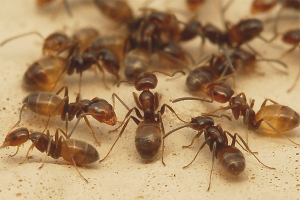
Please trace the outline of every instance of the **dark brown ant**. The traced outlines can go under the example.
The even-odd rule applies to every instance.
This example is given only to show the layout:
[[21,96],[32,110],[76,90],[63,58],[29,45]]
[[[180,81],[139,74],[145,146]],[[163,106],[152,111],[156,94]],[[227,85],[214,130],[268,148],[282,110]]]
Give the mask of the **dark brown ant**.
[[[191,162],[183,168],[186,168],[192,164],[200,152],[207,143],[212,153],[212,168],[211,168],[209,185],[207,191],[209,191],[211,184],[212,174],[214,163],[215,157],[222,165],[223,169],[229,173],[234,175],[238,175],[245,170],[245,158],[243,154],[239,149],[234,146],[236,142],[245,150],[253,155],[261,165],[270,169],[276,169],[267,166],[260,161],[250,149],[246,143],[239,134],[235,133],[234,135],[222,129],[221,125],[214,126],[214,120],[207,116],[199,116],[195,118],[192,118],[190,123],[179,127],[172,130],[165,134],[162,139],[164,139],[172,133],[178,130],[186,127],[190,127],[199,132],[193,139],[190,145],[186,146],[183,146],[184,148],[189,147],[194,143],[195,139],[199,138],[204,132],[205,141],[203,142],[195,156]],[[232,138],[232,142],[231,145],[228,145],[228,136]],[[211,115],[211,116],[219,118],[223,116],[228,118],[231,120],[228,116],[224,115],[219,116]],[[239,143],[236,137],[242,142],[243,146]]]
[[[18,153],[19,147],[25,143],[26,141],[31,140],[32,144],[28,150],[26,155],[24,159],[20,164],[24,163],[27,159],[30,151],[35,147],[41,152],[46,152],[46,156],[42,164],[39,168],[40,169],[42,168],[46,160],[47,156],[51,156],[52,158],[57,159],[61,157],[65,160],[72,163],[75,167],[80,176],[88,183],[87,179],[85,179],[79,171],[77,166],[84,165],[96,162],[99,158],[99,154],[95,147],[81,140],[71,139],[60,129],[56,129],[54,141],[52,134],[51,136],[48,129],[47,134],[39,132],[35,132],[29,133],[27,128],[22,127],[14,130],[7,135],[4,142],[0,148],[12,146],[17,146],[17,150],[13,157]],[[59,136],[58,131],[61,131],[65,137]]]
[[[282,132],[288,131],[293,129],[300,125],[300,116],[292,109],[290,107],[281,105],[270,99],[267,99],[262,103],[261,108],[256,114],[253,108],[255,100],[253,99],[249,105],[247,102],[246,96],[243,92],[233,97],[234,92],[231,87],[223,83],[214,83],[206,85],[208,86],[203,90],[207,96],[211,98],[210,100],[203,99],[195,97],[185,97],[176,99],[172,101],[173,103],[184,100],[197,100],[212,103],[214,100],[220,103],[224,103],[228,102],[230,106],[222,107],[214,111],[209,113],[210,114],[214,113],[220,110],[224,111],[227,110],[231,110],[233,115],[237,121],[241,115],[243,117],[243,121],[247,129],[254,130],[260,129],[263,133],[276,133],[281,136],[284,137],[294,144],[300,146],[300,144],[294,142],[285,136]],[[266,106],[266,101],[270,101],[275,105],[270,105]]]
[[[138,126],[136,130],[135,145],[137,150],[142,159],[147,162],[153,160],[156,156],[162,144],[162,154],[164,150],[164,145],[160,137],[165,133],[163,124],[161,116],[164,114],[166,108],[168,108],[176,117],[182,121],[175,112],[169,105],[165,104],[162,105],[159,111],[155,112],[158,108],[159,104],[159,98],[158,93],[152,93],[149,89],[155,89],[158,81],[156,76],[152,73],[148,72],[146,73],[142,73],[138,75],[134,78],[132,83],[137,91],[142,91],[139,96],[134,91],[133,94],[134,100],[137,106],[130,109],[114,92],[113,97],[113,103],[116,97],[128,110],[123,122],[116,130],[123,125],[123,126],[116,140],[113,144],[106,156],[99,162],[101,162],[106,159],[112,150],[118,140],[122,135],[131,118]],[[130,114],[134,111],[139,119],[138,119]],[[163,159],[162,155],[162,163],[165,165]],[[140,111],[140,109],[143,113],[143,116]]]
[[[25,97],[23,101],[23,105],[20,111],[19,117],[19,121],[10,129],[10,131],[18,125],[21,121],[21,116],[24,109],[26,107],[33,112],[42,115],[49,117],[46,125],[45,130],[46,130],[49,123],[50,118],[57,115],[60,115],[62,121],[66,121],[66,134],[68,130],[68,121],[72,121],[76,115],[77,121],[72,131],[68,135],[69,138],[75,129],[81,118],[85,120],[86,124],[89,128],[96,142],[100,144],[96,137],[87,117],[87,115],[90,115],[98,121],[112,126],[116,124],[117,120],[114,109],[106,100],[96,97],[91,100],[85,99],[80,100],[80,97],[78,93],[75,103],[69,103],[68,89],[65,85],[55,94],[47,92],[36,92],[32,93]],[[63,99],[58,95],[64,90],[65,91]]]

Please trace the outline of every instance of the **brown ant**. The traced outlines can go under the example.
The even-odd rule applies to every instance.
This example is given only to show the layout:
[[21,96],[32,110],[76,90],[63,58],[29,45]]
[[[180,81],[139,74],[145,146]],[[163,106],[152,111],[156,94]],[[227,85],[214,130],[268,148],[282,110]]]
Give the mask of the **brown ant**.
[[[44,41],[42,51],[44,56],[29,66],[23,77],[23,84],[25,88],[32,90],[46,90],[53,89],[59,80],[66,74],[70,75],[74,73],[75,70],[80,75],[79,80],[79,92],[80,94],[82,72],[91,68],[94,64],[98,67],[99,71],[103,73],[102,80],[106,88],[108,88],[105,81],[105,76],[103,68],[104,68],[118,79],[120,78],[118,72],[120,68],[118,55],[112,50],[103,48],[91,48],[89,47],[94,39],[99,35],[98,31],[92,28],[83,28],[73,33],[72,39],[61,33],[54,33],[48,36]],[[38,32],[32,32],[16,36],[4,41],[1,45],[13,39],[30,34],[36,33]]]
[[[25,143],[26,141],[31,140],[32,144],[28,150],[26,155],[24,159],[20,164],[24,163],[27,159],[30,151],[35,147],[41,152],[46,152],[45,158],[42,164],[39,168],[40,169],[42,168],[46,160],[47,156],[51,156],[52,158],[57,159],[61,157],[65,160],[72,163],[75,167],[80,176],[88,183],[87,179],[85,179],[79,171],[76,165],[84,165],[96,162],[99,158],[99,154],[95,147],[81,140],[71,139],[60,129],[56,129],[55,138],[47,131],[47,134],[39,132],[35,132],[29,133],[27,128],[22,127],[12,131],[6,136],[5,140],[0,148],[12,146],[17,146],[17,150],[13,157],[18,153],[19,147]],[[59,136],[58,131],[61,131],[65,137]]]
[[[142,73],[138,75],[134,78],[132,83],[137,91],[142,91],[139,97],[134,91],[133,94],[134,100],[137,106],[130,109],[114,92],[113,97],[113,103],[116,97],[128,110],[123,122],[116,130],[123,125],[123,126],[117,138],[107,154],[100,162],[106,159],[112,150],[118,140],[122,135],[131,118],[138,126],[136,130],[135,143],[136,148],[139,154],[144,161],[150,161],[154,159],[162,144],[162,154],[163,156],[164,146],[163,142],[160,137],[165,134],[163,122],[161,117],[164,113],[166,108],[176,115],[176,117],[182,121],[175,112],[169,105],[165,104],[162,105],[159,111],[155,112],[158,108],[159,104],[159,97],[158,93],[152,93],[149,89],[155,89],[158,81],[156,76],[152,73],[148,72],[146,73]],[[138,119],[130,114],[134,111],[139,119]],[[165,166],[163,159],[162,155],[162,162]],[[143,116],[140,111],[140,109],[143,113]]]
[[[205,140],[200,147],[198,151],[192,161],[187,165],[182,168],[186,168],[192,164],[200,152],[207,143],[212,153],[212,168],[211,168],[209,185],[207,191],[209,191],[211,184],[212,174],[214,163],[215,157],[221,163],[224,170],[234,175],[238,175],[245,170],[245,158],[243,154],[239,149],[234,146],[236,142],[246,151],[252,154],[257,160],[261,164],[265,167],[272,169],[276,169],[267,166],[260,161],[250,149],[246,143],[239,134],[235,133],[234,135],[222,129],[221,125],[214,126],[214,120],[207,116],[198,116],[197,118],[192,118],[190,123],[179,127],[174,129],[163,135],[163,140],[172,133],[178,130],[186,127],[190,127],[198,132],[196,136],[193,139],[190,145],[186,146],[183,146],[184,149],[191,146],[197,138],[198,138],[204,133]],[[228,145],[228,136],[232,138],[232,142],[231,145]],[[209,115],[211,116],[220,118],[221,116],[226,117],[231,120],[228,116],[224,115],[219,116],[213,115]],[[237,136],[244,146],[244,148],[237,139]]]
[[[60,115],[62,121],[66,121],[66,134],[68,130],[68,121],[72,121],[76,115],[77,121],[72,131],[68,135],[69,138],[75,129],[81,118],[85,120],[86,124],[89,128],[96,142],[100,144],[96,137],[87,117],[87,115],[90,115],[98,121],[112,126],[116,124],[117,120],[113,107],[105,100],[100,98],[96,97],[91,100],[85,99],[80,100],[80,95],[78,94],[74,103],[69,103],[68,89],[65,85],[55,94],[47,92],[36,92],[32,93],[25,97],[23,101],[23,105],[20,111],[19,117],[19,121],[10,129],[10,131],[15,127],[21,122],[21,116],[24,109],[26,107],[33,112],[42,115],[49,117],[46,126],[44,130],[46,130],[50,120],[52,116]],[[57,95],[64,90],[65,91],[63,99]]]
[[[300,146],[300,144],[294,142],[285,136],[282,132],[288,131],[294,129],[300,125],[300,116],[292,109],[290,107],[281,105],[270,99],[266,99],[262,104],[260,109],[256,114],[253,108],[255,100],[253,99],[249,105],[247,102],[246,96],[243,92],[233,97],[234,92],[231,87],[223,83],[213,83],[207,85],[203,91],[205,92],[207,96],[211,98],[210,100],[203,99],[195,97],[185,97],[176,99],[172,101],[173,103],[184,100],[197,100],[212,103],[214,100],[220,103],[224,103],[228,102],[230,106],[222,107],[214,111],[209,113],[210,114],[214,113],[220,110],[224,111],[227,110],[231,110],[233,115],[237,121],[241,115],[243,117],[243,121],[247,129],[256,130],[260,128],[261,131],[265,133],[276,133],[281,136],[284,137],[294,144]],[[266,101],[270,101],[274,104],[266,106]],[[247,139],[248,141],[248,134]]]

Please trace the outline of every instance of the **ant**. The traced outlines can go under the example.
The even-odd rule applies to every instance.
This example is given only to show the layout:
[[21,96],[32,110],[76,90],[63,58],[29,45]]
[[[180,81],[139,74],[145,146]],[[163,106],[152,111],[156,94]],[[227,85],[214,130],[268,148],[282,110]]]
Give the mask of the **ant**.
[[[81,79],[83,71],[90,69],[94,65],[98,66],[99,71],[103,73],[102,80],[106,88],[108,88],[105,81],[105,76],[103,68],[104,68],[118,79],[120,78],[118,72],[120,68],[118,55],[112,50],[103,48],[93,49],[89,47],[95,38],[99,35],[98,31],[92,28],[83,28],[73,33],[72,39],[61,33],[54,33],[48,36],[44,41],[42,51],[44,56],[29,66],[24,75],[23,82],[24,87],[31,90],[46,90],[53,89],[59,80],[66,74],[70,75],[74,73],[75,70],[80,75],[79,80],[79,94],[81,87]],[[36,32],[31,32],[16,36],[4,41],[1,45],[13,39],[34,33],[40,35]]]
[[[282,132],[288,131],[294,129],[300,125],[300,117],[296,111],[289,107],[281,105],[274,101],[270,99],[265,99],[261,106],[260,110],[256,114],[253,108],[255,100],[253,99],[249,105],[247,101],[245,93],[240,93],[233,97],[234,92],[231,87],[223,83],[213,83],[207,85],[203,91],[205,92],[207,96],[211,98],[210,100],[203,99],[195,97],[185,97],[176,99],[172,101],[173,103],[184,100],[194,100],[203,101],[211,103],[214,101],[216,101],[220,103],[224,103],[228,102],[230,106],[222,107],[214,111],[209,113],[210,114],[214,113],[220,110],[224,111],[227,110],[231,110],[233,115],[237,121],[241,115],[243,117],[243,121],[247,129],[256,130],[260,128],[261,131],[265,133],[276,133],[281,136],[285,138],[294,144],[300,146],[299,144],[291,140],[285,136]],[[266,106],[267,100],[274,104]],[[248,134],[247,136],[247,142],[248,140]]]
[[[10,157],[14,157],[19,151],[19,147],[27,141],[31,139],[32,144],[28,150],[26,155],[24,159],[20,164],[24,163],[27,159],[30,151],[35,147],[41,152],[46,152],[46,155],[42,164],[39,168],[40,169],[42,168],[46,160],[47,156],[51,156],[52,158],[57,159],[61,157],[65,160],[72,163],[75,167],[80,176],[88,183],[88,182],[78,170],[77,165],[84,165],[96,162],[99,158],[99,154],[95,147],[94,147],[88,143],[81,140],[71,139],[68,137],[64,131],[60,129],[56,129],[54,141],[52,134],[51,136],[48,129],[47,132],[48,133],[34,132],[29,133],[28,128],[22,127],[12,131],[6,136],[5,140],[0,148],[12,146],[17,146],[17,150],[15,154]],[[59,136],[59,131],[61,131],[65,137]]]
[[[68,88],[67,86],[64,86],[55,94],[47,92],[36,92],[32,93],[25,97],[23,101],[23,105],[20,111],[19,117],[19,121],[11,128],[9,132],[18,125],[21,121],[21,116],[24,109],[26,107],[33,112],[42,115],[49,117],[46,126],[44,130],[46,130],[50,120],[52,116],[60,115],[62,121],[66,121],[66,134],[68,131],[68,121],[72,121],[76,115],[77,121],[72,131],[67,135],[70,137],[81,119],[84,119],[92,134],[96,142],[100,144],[96,137],[87,117],[87,115],[90,115],[98,121],[112,126],[116,124],[117,120],[113,107],[105,100],[100,98],[96,97],[91,100],[85,99],[80,100],[80,95],[78,94],[74,103],[69,103]],[[64,90],[64,97],[57,96]]]
[[[189,124],[184,125],[174,129],[165,134],[162,139],[164,139],[172,133],[178,130],[186,127],[190,127],[198,132],[196,136],[193,139],[190,145],[182,147],[185,148],[192,146],[195,140],[201,136],[203,132],[204,134],[205,140],[200,147],[198,151],[192,161],[187,165],[182,168],[186,168],[192,164],[200,152],[207,143],[212,153],[212,166],[211,168],[209,185],[207,191],[209,191],[211,184],[212,174],[214,163],[215,157],[222,165],[223,169],[229,173],[234,175],[238,175],[244,171],[245,167],[245,158],[243,154],[239,149],[234,146],[236,142],[246,151],[252,154],[257,160],[261,164],[265,167],[272,169],[276,169],[267,166],[260,161],[250,149],[246,143],[238,133],[232,134],[222,129],[221,125],[214,126],[214,121],[211,117],[205,116],[197,116],[199,117],[192,118]],[[224,115],[219,116],[215,115],[209,115],[216,118],[225,117],[231,120],[228,116]],[[228,136],[232,138],[231,145],[228,145]],[[237,136],[244,146],[244,148],[237,139]]]
[[[183,121],[178,116],[174,110],[167,104],[163,104],[157,113],[156,111],[159,105],[159,97],[158,93],[152,93],[149,89],[155,89],[158,81],[156,76],[153,73],[155,72],[146,72],[138,75],[134,78],[132,83],[137,91],[142,91],[139,97],[134,91],[133,94],[134,100],[137,106],[130,109],[117,95],[118,94],[113,93],[113,103],[115,97],[127,108],[128,112],[125,117],[122,123],[116,130],[123,125],[123,126],[117,138],[107,154],[100,162],[106,159],[112,150],[118,140],[122,135],[131,118],[138,126],[136,130],[135,141],[135,145],[138,152],[142,159],[147,162],[153,160],[157,154],[162,144],[162,155],[164,150],[164,144],[161,138],[161,136],[165,134],[163,122],[161,117],[164,113],[166,108],[170,110],[179,120]],[[130,114],[134,111],[139,119],[138,119]],[[165,165],[164,161],[162,156],[162,161],[163,165]],[[143,113],[143,116],[140,111],[140,109]],[[176,73],[176,71],[171,77]],[[182,73],[184,72],[178,71]],[[167,74],[163,73],[168,76]]]

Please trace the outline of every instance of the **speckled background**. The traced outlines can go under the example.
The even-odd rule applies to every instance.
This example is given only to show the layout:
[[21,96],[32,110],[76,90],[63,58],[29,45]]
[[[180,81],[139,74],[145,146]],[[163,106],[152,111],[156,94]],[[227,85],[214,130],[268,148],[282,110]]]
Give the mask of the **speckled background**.
[[[245,152],[247,165],[245,171],[237,177],[228,175],[216,162],[213,174],[211,190],[207,192],[212,155],[206,147],[188,169],[181,169],[192,160],[203,138],[190,149],[182,149],[181,146],[188,144],[196,133],[189,129],[184,129],[167,138],[164,157],[167,166],[163,166],[159,156],[153,163],[144,164],[135,150],[134,141],[135,124],[131,122],[109,157],[102,164],[96,163],[78,169],[89,182],[85,183],[72,165],[61,159],[56,160],[48,158],[43,168],[38,170],[45,155],[36,150],[30,151],[30,158],[24,164],[19,165],[25,156],[31,142],[26,143],[15,157],[8,157],[15,152],[15,148],[0,149],[0,199],[147,199],[299,199],[300,189],[299,148],[283,138],[257,134],[249,131],[249,144],[252,150],[258,152],[259,159],[277,170],[269,170],[257,162],[253,156]],[[42,11],[38,10],[32,0],[17,1],[1,0],[0,15],[0,41],[18,34],[35,30],[46,36],[57,30],[64,30],[69,34],[80,27],[91,26],[98,28],[101,34],[110,34],[111,22],[102,16],[91,2],[69,0],[74,17],[68,17],[62,6],[58,5]],[[0,125],[1,129],[0,140],[3,141],[10,127],[17,121],[22,99],[29,93],[21,87],[23,75],[28,65],[41,56],[41,39],[33,35],[14,41],[0,48],[1,88]],[[253,110],[258,110],[265,97],[269,98],[300,112],[299,96],[300,86],[299,82],[291,93],[285,93],[295,78],[300,66],[300,54],[298,49],[282,60],[288,64],[288,75],[284,75],[263,62],[257,64],[257,72],[239,73],[236,80],[236,93],[245,92],[248,98],[257,100]],[[209,104],[198,102],[181,102],[173,105],[170,100],[180,97],[190,95],[185,86],[185,76],[172,80],[159,75],[158,87],[154,91],[162,94],[161,103],[169,103],[185,121],[192,117],[219,107],[218,103]],[[111,103],[111,92],[117,93],[130,107],[134,106],[132,95],[134,88],[125,84],[118,88],[112,85],[110,91],[104,88],[100,79],[100,74],[92,71],[84,73],[82,83],[82,97],[90,99],[96,96],[106,99]],[[97,146],[84,122],[80,123],[73,136],[95,145],[102,157],[107,153],[118,133],[107,133],[113,128],[90,119],[91,123],[102,146]],[[284,50],[289,49],[290,45],[284,45],[279,38],[272,44],[267,44],[256,38],[250,44],[267,58],[278,58]],[[226,14],[226,19],[233,23],[251,17],[249,10],[250,0],[236,0]],[[222,28],[218,10],[215,1],[208,1],[200,10],[201,21],[205,24],[209,22]],[[48,118],[25,111],[21,125],[33,130],[42,131]],[[201,56],[199,50],[200,39],[196,39],[184,45],[199,60],[202,56],[217,52],[218,48],[207,43]],[[167,10],[184,10],[184,1],[161,0],[152,2],[149,7]],[[214,120],[221,124],[225,130],[245,136],[246,130],[241,120],[229,122],[225,119]],[[74,75],[63,79],[62,84],[69,85],[70,99],[74,101],[78,87],[78,76]],[[183,124],[167,111],[163,118],[166,131]],[[280,32],[297,27],[297,20],[280,22]],[[65,127],[58,116],[51,120],[49,128],[53,134],[56,127]],[[120,104],[116,103],[116,112],[120,122],[127,110]],[[299,128],[286,134],[295,142],[300,143]],[[129,1],[137,14],[141,1]],[[271,26],[266,26],[263,37],[271,38]],[[274,15],[278,7],[272,13],[258,16],[262,20]],[[286,11],[283,15],[294,16],[298,14]],[[70,128],[75,123],[71,121]]]

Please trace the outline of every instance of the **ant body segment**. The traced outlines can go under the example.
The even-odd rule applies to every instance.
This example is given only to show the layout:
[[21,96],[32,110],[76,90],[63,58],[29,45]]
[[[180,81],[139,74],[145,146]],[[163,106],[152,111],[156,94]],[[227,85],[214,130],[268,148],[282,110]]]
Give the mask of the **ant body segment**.
[[[23,101],[23,105],[20,111],[19,117],[19,121],[10,129],[10,131],[15,127],[21,122],[21,116],[24,109],[26,107],[33,112],[42,115],[49,117],[46,125],[45,130],[46,130],[49,123],[50,118],[53,116],[60,115],[62,121],[66,121],[66,134],[68,129],[68,121],[72,121],[76,115],[77,121],[72,131],[68,135],[69,138],[75,129],[81,118],[82,119],[83,117],[92,134],[96,142],[100,145],[100,143],[95,136],[94,132],[87,118],[87,115],[90,115],[98,121],[112,126],[116,124],[117,120],[113,107],[105,100],[96,97],[91,100],[85,99],[80,100],[78,94],[74,103],[69,103],[68,89],[65,85],[55,94],[47,92],[36,92],[32,93],[25,97]],[[62,98],[57,95],[65,89],[64,97]]]
[[[122,123],[116,130],[123,125],[123,126],[117,138],[110,149],[108,153],[100,162],[107,158],[113,148],[118,140],[122,135],[131,118],[138,126],[136,130],[135,143],[136,148],[139,154],[144,161],[152,161],[156,156],[162,144],[162,154],[163,156],[164,146],[161,136],[165,134],[163,122],[161,117],[164,113],[167,107],[171,112],[175,114],[178,119],[182,121],[171,107],[167,104],[163,104],[157,113],[156,111],[159,105],[159,100],[158,93],[152,93],[149,89],[155,89],[157,85],[157,77],[152,73],[148,72],[146,73],[142,73],[135,77],[132,83],[135,87],[137,91],[142,91],[139,97],[134,91],[133,94],[134,100],[137,106],[130,109],[114,92],[113,97],[113,103],[115,97],[127,108],[128,112],[125,117]],[[138,119],[130,114],[134,111],[139,119]],[[164,161],[162,155],[162,161],[163,165],[165,165]],[[140,111],[140,109],[143,113],[143,116]]]
[[[27,159],[30,151],[35,147],[41,152],[46,152],[46,156],[42,164],[39,168],[40,169],[42,168],[46,160],[47,156],[51,156],[52,158],[57,159],[61,157],[65,160],[72,163],[81,177],[87,182],[89,182],[82,175],[77,168],[77,165],[84,165],[96,162],[99,158],[99,154],[95,147],[81,140],[71,139],[60,129],[57,129],[55,133],[55,138],[53,139],[48,130],[47,134],[39,132],[35,132],[29,133],[27,128],[22,127],[12,131],[6,136],[5,140],[0,148],[12,146],[17,146],[17,150],[13,157],[18,153],[19,147],[27,141],[31,139],[32,144],[28,150],[26,155],[24,159],[20,164],[24,163]],[[61,131],[65,137],[59,136],[58,131]]]
[[[199,117],[192,118],[190,123],[179,127],[172,130],[165,134],[162,139],[164,139],[172,133],[178,130],[186,127],[190,127],[198,132],[196,136],[193,139],[190,145],[186,146],[183,146],[184,149],[191,146],[197,138],[198,138],[204,133],[205,140],[200,147],[198,151],[192,161],[187,165],[182,168],[186,168],[192,164],[200,152],[207,143],[212,153],[212,166],[211,168],[209,185],[207,191],[209,191],[211,185],[212,173],[214,165],[214,160],[217,159],[221,164],[223,169],[233,175],[238,175],[245,170],[245,158],[243,154],[239,149],[234,146],[236,142],[246,151],[252,154],[257,160],[260,163],[265,167],[272,169],[276,169],[267,166],[260,161],[250,149],[246,143],[239,134],[235,133],[234,135],[222,129],[221,125],[214,126],[214,120],[207,116],[197,116]],[[226,117],[231,120],[228,116],[224,115],[219,116],[213,115],[209,115],[211,116],[220,118],[221,116]],[[232,142],[230,146],[228,143],[228,136],[232,138]],[[236,139],[239,138],[240,142]],[[239,143],[242,142],[243,146]]]

